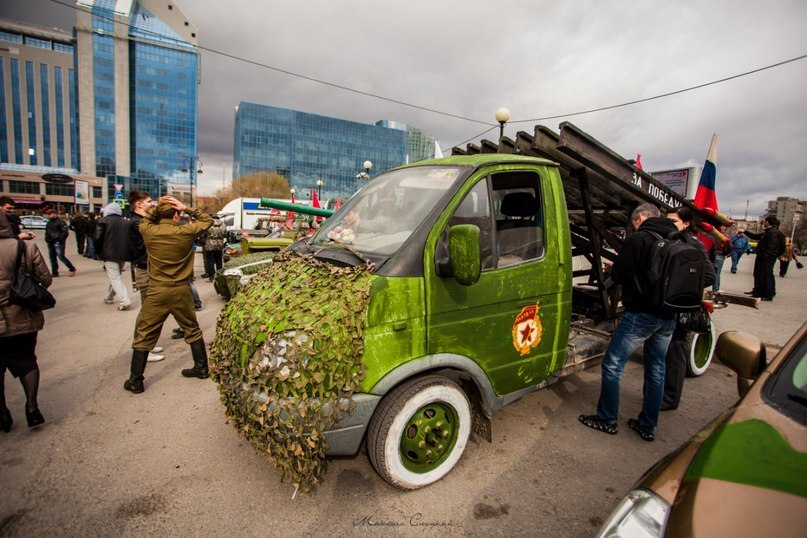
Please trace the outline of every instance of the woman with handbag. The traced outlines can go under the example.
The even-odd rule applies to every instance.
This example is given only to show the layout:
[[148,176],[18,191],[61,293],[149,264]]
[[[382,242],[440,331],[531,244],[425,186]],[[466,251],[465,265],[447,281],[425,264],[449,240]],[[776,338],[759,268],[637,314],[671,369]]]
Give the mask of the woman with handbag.
[[[25,412],[29,428],[43,423],[44,419],[38,407],[37,396],[40,375],[35,353],[37,335],[44,325],[44,317],[40,308],[28,308],[11,301],[21,302],[18,297],[12,298],[12,284],[17,284],[19,275],[25,274],[26,283],[38,281],[45,287],[50,286],[52,279],[45,260],[35,243],[31,241],[22,241],[13,235],[12,228],[5,214],[0,212],[0,428],[4,433],[10,430],[13,420],[5,402],[5,373],[7,369],[20,380],[26,397]],[[20,267],[16,266],[19,257]],[[47,290],[41,290],[47,295]],[[18,252],[21,244],[22,251]]]

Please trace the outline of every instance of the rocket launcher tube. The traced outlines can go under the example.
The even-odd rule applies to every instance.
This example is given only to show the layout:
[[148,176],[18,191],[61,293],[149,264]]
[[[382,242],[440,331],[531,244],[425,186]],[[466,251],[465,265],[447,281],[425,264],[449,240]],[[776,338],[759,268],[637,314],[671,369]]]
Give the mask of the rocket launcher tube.
[[700,210],[712,217],[722,225],[726,227],[730,227],[734,225],[734,221],[725,215],[711,208],[706,207]]
[[710,224],[705,222],[701,222],[696,225],[705,233],[705,234],[711,236],[718,244],[722,244],[730,240],[716,228]]
[[326,209],[310,207],[310,206],[286,202],[265,198],[261,198],[259,206],[260,209],[270,208],[304,214],[325,217],[329,217],[333,215],[335,211]]

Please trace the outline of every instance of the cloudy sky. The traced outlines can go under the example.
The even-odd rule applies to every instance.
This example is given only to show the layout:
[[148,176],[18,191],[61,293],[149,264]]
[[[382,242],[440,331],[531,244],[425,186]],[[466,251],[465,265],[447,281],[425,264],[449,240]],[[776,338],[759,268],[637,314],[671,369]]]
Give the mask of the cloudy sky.
[[[747,0],[634,0],[513,1],[505,4],[479,0],[408,1],[363,0],[272,2],[248,0],[175,0],[176,4],[197,27],[203,51],[199,109],[199,151],[206,169],[200,191],[209,193],[231,179],[234,107],[243,100],[369,123],[383,118],[401,121],[435,134],[445,151],[495,126],[494,110],[506,105],[513,117],[504,134],[514,137],[518,130],[532,131],[537,122],[557,130],[558,123],[569,120],[628,159],[640,153],[646,171],[703,164],[712,133],[718,133],[717,191],[721,210],[742,218],[749,202],[749,217],[764,213],[766,201],[781,195],[807,199],[807,182],[801,169],[807,144],[807,58],[686,93],[601,112],[579,115],[572,113],[634,101],[738,75],[807,54],[807,3],[802,0],[753,1]],[[73,10],[47,0],[0,0],[0,15],[69,30],[75,17]],[[355,93],[226,57],[219,52],[334,84],[441,112],[445,115]],[[541,121],[523,121],[565,114],[569,116]],[[497,128],[483,136],[495,140]]]

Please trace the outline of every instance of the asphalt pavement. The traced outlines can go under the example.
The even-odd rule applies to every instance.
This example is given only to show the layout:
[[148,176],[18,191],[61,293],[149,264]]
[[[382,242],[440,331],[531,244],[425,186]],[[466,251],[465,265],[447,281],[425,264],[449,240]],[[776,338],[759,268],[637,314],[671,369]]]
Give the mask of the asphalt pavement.
[[[11,433],[0,433],[0,536],[127,536],[153,534],[172,536],[311,536],[442,535],[590,537],[650,464],[677,447],[737,399],[735,375],[722,365],[714,363],[702,377],[687,380],[679,410],[662,414],[655,443],[645,443],[623,424],[641,408],[641,364],[630,362],[623,378],[620,434],[611,437],[579,425],[577,415],[595,411],[600,379],[598,367],[572,375],[505,408],[493,417],[493,443],[473,437],[461,461],[447,477],[432,486],[411,493],[394,490],[375,474],[363,449],[356,457],[331,459],[323,481],[312,494],[292,496],[293,488],[228,425],[213,381],[183,378],[179,371],[192,365],[190,350],[182,340],[169,339],[176,322],[169,318],[160,341],[167,359],[146,367],[146,393],[134,396],[121,388],[128,375],[132,336],[140,298],[135,292],[132,310],[121,312],[102,301],[108,283],[100,263],[76,255],[72,236],[67,255],[79,270],[71,279],[64,270],[51,288],[59,303],[49,312],[36,349],[42,374],[39,402],[47,423],[31,430],[25,426],[24,397],[18,381],[6,375],[6,399],[15,420]],[[807,272],[791,266],[787,278],[777,279],[778,297],[756,309],[732,305],[713,314],[718,330],[742,330],[757,334],[772,350],[780,346],[807,318]],[[213,338],[216,317],[224,303],[207,281],[196,280],[204,305],[198,316],[208,344]],[[722,289],[738,294],[751,289],[753,256],[742,258],[739,273],[730,275],[728,262],[722,274]],[[197,275],[202,273],[201,255],[196,256]]]

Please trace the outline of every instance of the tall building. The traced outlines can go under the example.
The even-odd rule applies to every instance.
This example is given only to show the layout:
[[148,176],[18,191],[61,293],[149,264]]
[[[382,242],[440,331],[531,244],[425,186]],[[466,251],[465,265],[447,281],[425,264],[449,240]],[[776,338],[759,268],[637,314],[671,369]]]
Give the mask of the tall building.
[[236,111],[234,135],[234,161],[233,178],[261,171],[275,172],[289,179],[290,186],[299,190],[316,189],[318,179],[322,182],[322,198],[332,198],[348,196],[354,193],[360,185],[357,174],[363,172],[363,163],[368,160],[372,162],[371,176],[405,163],[432,157],[434,153],[434,138],[421,131],[402,124],[384,120],[372,125],[265,105],[241,102]]
[[57,168],[73,170],[78,169],[77,107],[72,37],[60,31],[0,19],[0,163]]
[[[0,20],[0,170],[14,170],[16,179],[0,183],[0,193],[39,196],[43,202],[68,207],[67,199],[76,192],[72,181],[79,176],[91,186],[89,204],[95,204],[92,194],[99,193],[96,178],[101,178],[103,198],[96,201],[100,205],[133,189],[147,190],[154,197],[169,193],[189,201],[200,165],[197,155],[197,107],[200,72],[197,31],[174,3],[155,0],[77,0],[76,23],[72,35],[19,22]],[[83,182],[78,191],[85,193]]]
[[794,223],[801,222],[802,218],[807,214],[807,202],[790,197],[778,197],[774,200],[768,201],[768,205],[767,214],[777,217],[781,223],[780,229],[788,232],[792,230]]
[[173,3],[159,0],[78,0],[77,21],[74,31],[75,36],[81,169],[107,179],[110,193],[141,189],[157,196],[167,192],[191,195],[197,166],[197,106],[199,74],[199,62],[197,30]]
[[103,180],[92,173],[79,175],[78,103],[74,61],[73,37],[61,31],[8,20],[0,20],[0,193],[13,199],[20,213],[39,211],[46,205],[64,212],[97,209],[106,201],[106,193]]

